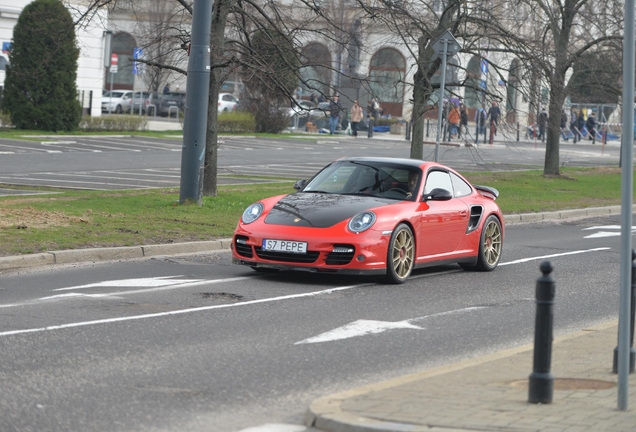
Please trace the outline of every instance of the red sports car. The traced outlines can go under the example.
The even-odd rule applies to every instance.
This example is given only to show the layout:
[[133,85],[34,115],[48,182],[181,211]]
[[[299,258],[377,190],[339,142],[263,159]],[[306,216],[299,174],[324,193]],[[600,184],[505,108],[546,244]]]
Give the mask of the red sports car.
[[415,268],[458,262],[463,268],[484,271],[494,270],[500,261],[504,235],[504,218],[495,200],[498,195],[497,189],[472,185],[457,172],[438,163],[412,159],[380,158],[342,158],[328,165],[310,180],[299,180],[294,186],[296,193],[268,198],[251,205],[244,212],[235,231],[231,247],[234,264],[246,265],[258,271],[289,270],[383,275],[389,283],[403,283]]

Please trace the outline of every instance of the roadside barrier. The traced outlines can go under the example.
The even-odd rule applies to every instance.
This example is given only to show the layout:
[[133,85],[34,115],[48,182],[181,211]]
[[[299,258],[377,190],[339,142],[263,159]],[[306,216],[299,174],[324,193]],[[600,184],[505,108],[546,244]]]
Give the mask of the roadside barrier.
[[555,281],[551,274],[554,268],[550,261],[545,261],[540,264],[540,269],[543,274],[536,280],[536,303],[535,336],[533,358],[533,371],[529,377],[529,403],[552,403],[553,397],[554,378],[550,371],[553,336],[553,311],[555,292]]

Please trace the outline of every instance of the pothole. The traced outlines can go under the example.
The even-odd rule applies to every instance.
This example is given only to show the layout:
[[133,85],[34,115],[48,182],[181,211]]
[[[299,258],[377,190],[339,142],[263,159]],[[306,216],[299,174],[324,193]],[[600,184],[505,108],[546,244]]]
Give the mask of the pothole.
[[201,296],[206,299],[220,300],[239,301],[243,300],[244,298],[243,296],[231,293],[197,293]]
[[[617,386],[615,382],[606,381],[589,379],[563,378],[555,378],[553,383],[554,385],[554,390],[603,390],[612,388]],[[528,379],[509,382],[509,384],[516,387],[524,388],[528,388]]]

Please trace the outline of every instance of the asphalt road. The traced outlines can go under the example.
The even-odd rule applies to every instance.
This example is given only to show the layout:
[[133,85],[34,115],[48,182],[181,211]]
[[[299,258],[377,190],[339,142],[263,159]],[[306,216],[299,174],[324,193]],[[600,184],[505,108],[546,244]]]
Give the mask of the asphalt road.
[[[86,189],[124,189],[170,187],[178,187],[180,183],[182,141],[178,139],[119,136],[102,137],[92,136],[24,141],[0,139],[0,183],[16,185],[51,186]],[[305,140],[271,139],[248,137],[222,137],[218,152],[218,184],[232,184],[259,181],[248,177],[253,175],[298,178],[308,178],[334,159],[345,156],[377,156],[410,157],[410,143],[395,136],[391,139],[377,135],[373,138],[359,137],[314,135]],[[511,136],[509,141],[496,141],[494,145],[466,146],[441,146],[438,160],[462,172],[486,170],[490,171],[535,168],[542,169],[545,153],[544,143],[518,142]],[[563,166],[619,166],[619,147],[616,141],[604,146],[584,141],[576,145],[570,143],[561,143],[560,162]],[[435,145],[426,144],[423,158],[434,160]]]
[[377,284],[374,279],[295,273],[265,275],[231,264],[228,252],[25,271],[0,276],[0,431],[232,431],[268,424],[300,425],[308,404],[319,396],[531,342],[534,330],[534,291],[540,263],[547,258],[555,265],[556,292],[555,325],[557,336],[614,318],[618,315],[619,255],[618,216],[577,221],[508,226],[502,262],[493,273],[473,273],[451,266],[420,270],[404,285]]

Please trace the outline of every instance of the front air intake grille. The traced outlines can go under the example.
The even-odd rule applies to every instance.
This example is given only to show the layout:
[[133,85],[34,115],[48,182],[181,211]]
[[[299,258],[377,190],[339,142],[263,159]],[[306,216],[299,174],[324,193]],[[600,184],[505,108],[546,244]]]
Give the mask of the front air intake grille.
[[314,263],[317,259],[319,255],[319,252],[314,252],[310,251],[305,254],[300,254],[285,252],[269,251],[265,251],[259,246],[254,247],[256,253],[259,258],[272,261],[288,262],[299,263]]
[[332,251],[328,255],[326,260],[326,264],[331,265],[345,265],[350,263],[354,256],[355,248],[351,245],[335,245]]
[[235,241],[235,249],[237,254],[248,258],[252,258],[253,254],[252,247],[247,243],[248,237],[242,236],[236,236]]

